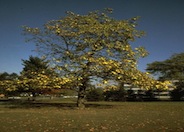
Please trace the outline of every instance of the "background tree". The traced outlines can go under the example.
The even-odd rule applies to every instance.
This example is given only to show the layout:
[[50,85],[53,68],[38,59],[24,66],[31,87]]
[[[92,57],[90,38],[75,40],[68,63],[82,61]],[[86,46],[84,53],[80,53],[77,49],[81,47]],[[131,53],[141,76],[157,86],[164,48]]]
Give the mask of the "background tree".
[[23,82],[19,84],[21,84],[18,89],[21,92],[31,92],[33,95],[34,97],[35,93],[40,93],[47,92],[49,90],[51,93],[50,88],[53,85],[47,85],[49,81],[53,79],[56,75],[56,73],[50,66],[49,68],[48,62],[43,59],[36,57],[31,56],[30,55],[29,60],[22,60],[24,66],[20,76],[19,79],[19,80]]
[[[19,75],[15,73],[12,73],[10,74],[6,72],[2,73],[0,73],[0,93],[2,93],[6,95],[11,94],[15,94],[15,90],[14,92],[9,92],[5,89],[10,88],[11,88],[11,84],[15,84],[13,83],[18,79]],[[5,85],[3,84],[8,83]]]
[[38,57],[36,57],[30,56],[28,60],[22,60],[23,63],[21,64],[24,66],[22,71],[21,74],[21,75],[25,76],[29,78],[31,78],[30,74],[31,72],[42,73],[49,75],[54,74],[53,71],[46,60],[42,59]]
[[151,63],[147,65],[147,69],[146,70],[153,74],[157,75],[159,78],[159,80],[179,80],[183,81],[184,79],[184,53],[178,53],[180,54],[175,54],[170,57],[170,58],[163,61],[158,61]]
[[184,96],[184,63],[184,53],[179,53],[171,56],[170,58],[163,61],[158,61],[148,64],[147,68],[146,70],[155,75],[157,75],[159,80],[171,80],[176,83],[175,84],[177,88],[171,93],[171,97],[172,96],[174,100],[180,100],[182,96]]
[[[24,66],[23,71],[22,71],[20,76],[18,77],[17,78],[14,73],[10,75],[6,73],[2,74],[0,83],[0,87],[7,93],[15,94],[19,94],[22,92],[29,92],[33,94],[33,96],[37,93],[43,93],[43,92],[47,93],[56,92],[59,87],[59,89],[64,88],[69,88],[71,83],[74,79],[72,78],[60,77],[53,69],[48,66],[48,62],[43,59],[37,58],[39,57],[34,57],[30,56],[29,60],[23,60],[23,64]],[[15,78],[16,77],[16,79],[12,79]]]
[[2,73],[0,73],[0,79],[1,81],[6,80],[14,80],[18,79],[19,76],[17,75],[19,74],[13,73],[10,74],[6,72]]
[[55,67],[56,68],[61,71],[60,73],[62,77],[73,78],[73,83],[69,85],[74,88],[77,88],[78,92],[78,102],[77,100],[78,107],[83,108],[86,106],[84,104],[85,100],[87,86],[90,80],[98,77],[105,81],[113,78],[116,80],[121,80],[125,83],[127,82],[142,86],[146,86],[147,89],[155,85],[159,88],[164,87],[164,84],[153,80],[144,73],[137,70],[137,60],[141,57],[147,56],[147,51],[143,47],[133,48],[131,47],[130,42],[135,40],[137,38],[141,37],[144,33],[135,29],[137,25],[137,17],[125,20],[116,20],[107,15],[113,12],[111,9],[107,9],[103,11],[98,11],[90,12],[86,15],[82,15],[76,14],[72,12],[67,12],[66,16],[60,19],[56,20],[52,20],[45,24],[43,28],[36,28],[24,27],[24,33],[30,36],[32,41],[35,43],[40,53],[42,53],[50,62],[54,63]]

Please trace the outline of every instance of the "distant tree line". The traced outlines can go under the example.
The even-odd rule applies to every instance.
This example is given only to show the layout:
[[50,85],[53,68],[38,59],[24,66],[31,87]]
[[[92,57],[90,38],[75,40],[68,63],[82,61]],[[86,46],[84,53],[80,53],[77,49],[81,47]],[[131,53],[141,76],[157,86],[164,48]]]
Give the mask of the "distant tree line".
[[[106,91],[104,92],[102,88],[97,88],[89,91],[87,93],[86,99],[89,101],[162,101],[153,93],[156,91],[152,90],[143,90],[145,91],[139,90],[138,93],[136,93],[132,90],[114,90]],[[170,92],[170,99],[165,99],[168,100],[175,100],[180,101],[183,99],[178,99],[178,92],[177,94],[173,94],[174,91],[175,93],[175,90]]]
[[[171,58],[161,62],[154,62],[150,64],[148,64],[147,71],[148,71],[154,75],[158,75],[159,76],[159,80],[173,80],[176,87],[174,90],[170,91],[171,100],[175,100],[178,101],[183,100],[184,94],[184,66],[183,68],[184,62],[184,53],[180,53],[182,54],[176,54],[171,57]],[[104,89],[100,88],[96,88],[95,85],[88,84],[89,89],[87,92],[86,99],[89,101],[103,101],[101,100],[108,101],[152,101],[159,100],[155,97],[153,89],[147,90],[143,90],[145,91],[140,90],[135,94],[133,90],[129,89],[130,90],[125,90],[125,88],[121,86],[117,86],[120,88],[109,88],[111,90],[104,91]],[[7,81],[7,85],[8,85],[8,81],[11,81],[24,80],[24,78],[29,79],[37,79],[37,76],[35,76],[34,72],[38,74],[38,73],[46,75],[51,78],[55,76],[58,76],[56,72],[48,66],[48,62],[43,59],[41,59],[37,57],[30,56],[29,60],[22,60],[24,66],[22,71],[19,75],[15,73],[11,73],[3,72],[5,73],[0,73],[0,81]],[[0,86],[0,94],[4,94],[9,96],[12,95],[18,95],[23,92],[32,93],[33,95],[38,94],[51,94],[49,95],[56,94],[62,94],[64,95],[68,93],[67,90],[62,89],[62,90],[57,89],[41,88],[36,85],[30,83],[32,82],[26,82],[29,83],[23,86],[19,86],[16,91],[9,91],[1,85]]]

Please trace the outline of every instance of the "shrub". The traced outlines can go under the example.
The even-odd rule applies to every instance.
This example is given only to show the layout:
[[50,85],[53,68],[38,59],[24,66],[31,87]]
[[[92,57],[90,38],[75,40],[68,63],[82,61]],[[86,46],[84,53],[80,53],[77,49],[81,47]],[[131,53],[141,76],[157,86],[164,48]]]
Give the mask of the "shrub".
[[100,101],[104,100],[103,90],[100,88],[97,88],[93,89],[88,92],[87,91],[86,97],[87,101]]
[[108,101],[126,101],[126,95],[127,95],[125,91],[122,89],[118,90],[113,90],[107,91],[104,93],[105,97],[105,100]]

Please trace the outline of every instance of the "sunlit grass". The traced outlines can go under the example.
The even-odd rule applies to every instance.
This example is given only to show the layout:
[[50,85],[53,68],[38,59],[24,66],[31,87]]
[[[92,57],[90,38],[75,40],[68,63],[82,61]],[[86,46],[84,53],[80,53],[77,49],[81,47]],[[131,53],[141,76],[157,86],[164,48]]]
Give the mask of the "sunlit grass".
[[94,131],[99,132],[103,131],[108,132],[119,132],[141,131],[184,131],[184,102],[99,102],[95,103],[93,102],[87,103],[87,108],[84,110],[78,110],[75,105],[75,102],[69,102],[67,105],[66,101],[62,102],[56,101],[44,102],[40,103],[15,105],[13,104],[0,104],[0,120],[1,132],[7,132],[11,131],[26,132],[34,131],[41,132],[69,132]]

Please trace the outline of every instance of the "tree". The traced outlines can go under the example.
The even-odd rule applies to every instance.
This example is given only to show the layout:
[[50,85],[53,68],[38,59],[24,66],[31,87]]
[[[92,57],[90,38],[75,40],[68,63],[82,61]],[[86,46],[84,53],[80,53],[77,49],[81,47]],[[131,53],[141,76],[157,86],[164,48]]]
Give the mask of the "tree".
[[126,82],[133,83],[140,86],[146,86],[146,88],[152,87],[156,84],[158,88],[166,86],[164,84],[153,80],[144,73],[137,70],[137,61],[140,57],[144,57],[147,55],[147,51],[142,47],[135,48],[135,49],[131,47],[130,42],[134,40],[143,36],[144,32],[136,30],[137,22],[138,18],[136,17],[130,19],[124,20],[116,20],[108,16],[112,11],[111,9],[107,9],[103,11],[98,11],[90,12],[86,15],[82,15],[76,14],[72,12],[67,12],[66,16],[62,18],[57,20],[53,20],[46,23],[43,28],[33,28],[25,26],[24,31],[25,35],[30,36],[30,40],[32,40],[36,45],[39,52],[51,62],[54,63],[56,69],[61,71],[60,73],[62,77],[73,78],[73,82],[69,85],[78,90],[78,99],[77,103],[78,107],[83,108],[85,107],[84,102],[85,102],[86,90],[90,80],[94,78],[101,78],[105,82],[110,79],[121,80],[126,83]]
[[[6,72],[2,73],[0,73],[0,93],[6,94],[10,93],[6,91],[7,87],[9,89],[11,86],[11,84],[15,84],[14,83],[18,78],[20,76],[15,73],[12,73],[10,74]],[[5,83],[6,85],[7,86],[4,85]]]
[[182,80],[180,81],[184,80],[184,53],[178,53],[180,54],[175,54],[170,57],[170,58],[163,61],[158,61],[148,64],[147,68],[146,70],[153,74],[158,75],[160,81],[161,80]]
[[30,92],[33,94],[34,97],[35,93],[40,93],[44,91],[45,93],[48,89],[50,92],[51,87],[53,86],[54,89],[53,81],[54,83],[54,78],[58,77],[59,78],[54,70],[50,67],[49,66],[47,61],[44,60],[46,59],[40,59],[42,58],[30,56],[29,59],[30,60],[22,60],[23,64],[23,69],[21,73],[21,76],[19,77],[18,88],[19,91]]
[[[30,56],[29,60],[22,60],[23,62],[24,67],[22,72],[21,72],[20,76],[15,79],[10,79],[13,77],[15,77],[15,75],[13,74],[11,74],[11,78],[8,75],[7,77],[7,73],[2,74],[1,78],[5,78],[1,81],[0,80],[0,85],[4,90],[5,91],[9,93],[13,93],[30,92],[34,95],[36,93],[52,91],[56,91],[54,89],[62,88],[66,86],[65,84],[66,84],[72,81],[72,78],[63,78],[59,77],[53,69],[48,66],[48,62],[47,62],[43,59],[37,58],[39,57],[34,57]],[[54,90],[49,90],[52,89]]]
[[2,73],[0,73],[0,81],[7,80],[15,80],[19,77],[18,76],[16,73],[12,73],[10,74],[6,72]]
[[175,82],[176,88],[177,89],[173,89],[175,90],[171,92],[171,95],[174,100],[180,100],[183,95],[184,97],[184,91],[183,87],[184,81],[184,53],[179,53],[171,56],[170,58],[163,61],[158,61],[148,64],[147,68],[146,70],[155,75],[157,75],[159,80],[171,80]]
[[38,57],[35,57],[31,56],[30,55],[29,60],[22,60],[23,63],[21,64],[25,67],[23,67],[23,72],[22,70],[21,74],[28,77],[29,78],[31,78],[30,74],[31,72],[44,73],[48,75],[53,74],[54,74],[53,71],[49,66],[48,62],[43,59],[42,59]]

